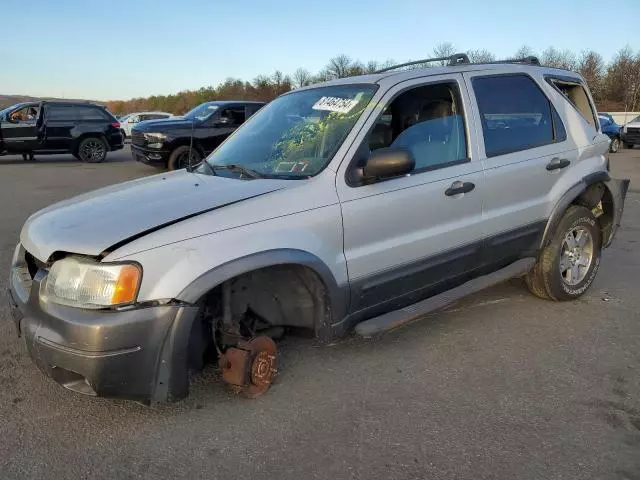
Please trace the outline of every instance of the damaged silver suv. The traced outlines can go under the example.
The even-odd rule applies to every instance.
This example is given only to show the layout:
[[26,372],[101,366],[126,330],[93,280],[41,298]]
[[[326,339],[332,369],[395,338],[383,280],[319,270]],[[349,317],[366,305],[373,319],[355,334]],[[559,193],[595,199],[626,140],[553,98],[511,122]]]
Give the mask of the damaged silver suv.
[[541,67],[535,58],[496,64],[472,64],[460,53],[446,67],[407,69],[407,63],[372,75],[337,80],[288,92],[262,108],[198,166],[112,186],[53,205],[31,216],[23,227],[11,266],[11,297],[17,331],[25,338],[31,357],[44,372],[67,388],[81,393],[153,403],[182,398],[189,392],[188,370],[201,368],[206,359],[219,361],[223,379],[249,398],[266,392],[276,372],[275,340],[288,331],[307,329],[324,343],[353,331],[366,337],[407,323],[480,289],[518,275],[535,295],[555,302],[576,299],[589,288],[599,268],[602,249],[610,245],[621,218],[628,181],[611,180],[608,169],[609,138],[601,133],[593,101],[582,77],[574,72]]

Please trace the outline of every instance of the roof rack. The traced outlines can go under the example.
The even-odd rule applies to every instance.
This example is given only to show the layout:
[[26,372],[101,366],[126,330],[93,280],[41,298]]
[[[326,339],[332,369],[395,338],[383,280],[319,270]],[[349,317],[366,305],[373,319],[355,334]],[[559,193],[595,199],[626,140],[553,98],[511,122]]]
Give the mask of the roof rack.
[[382,73],[400,68],[416,65],[432,62],[439,61],[448,61],[450,66],[462,64],[468,64],[470,63],[469,59],[467,55],[463,53],[458,53],[450,56],[430,58],[426,59],[418,60],[396,65],[379,70],[378,70],[373,73]]
[[[392,66],[373,72],[376,73],[383,73],[400,68],[432,62],[439,61],[448,61],[448,65],[452,66],[472,64],[466,53],[457,53],[450,56],[430,58],[408,62]],[[538,58],[534,56],[528,56],[523,58],[485,62],[472,63],[475,64],[524,64],[540,66],[541,65]]]
[[536,56],[528,56],[522,58],[502,60],[486,62],[480,62],[480,64],[526,64],[531,65],[540,66],[541,64],[539,60]]

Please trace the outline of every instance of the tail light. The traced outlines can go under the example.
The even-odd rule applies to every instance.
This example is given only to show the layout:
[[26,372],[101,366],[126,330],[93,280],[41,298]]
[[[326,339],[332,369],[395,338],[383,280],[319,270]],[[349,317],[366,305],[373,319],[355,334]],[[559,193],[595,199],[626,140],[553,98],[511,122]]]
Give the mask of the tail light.
[[111,126],[115,128],[120,128],[120,123],[116,121],[117,122],[113,122],[112,121]]

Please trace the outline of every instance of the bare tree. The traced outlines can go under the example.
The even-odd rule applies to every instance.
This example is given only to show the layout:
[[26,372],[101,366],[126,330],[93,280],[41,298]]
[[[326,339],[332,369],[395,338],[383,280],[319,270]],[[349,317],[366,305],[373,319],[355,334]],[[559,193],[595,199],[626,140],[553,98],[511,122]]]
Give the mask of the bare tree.
[[474,50],[468,50],[466,53],[472,63],[483,63],[495,61],[495,55],[487,50],[485,49],[476,49]]
[[605,65],[602,56],[598,53],[594,51],[583,51],[580,56],[577,63],[577,71],[583,76],[587,83],[595,100],[601,100],[603,97],[603,82],[605,71]]
[[535,55],[535,53],[532,48],[527,45],[523,45],[514,53],[514,58],[519,59],[520,59]]
[[[441,42],[434,47],[433,51],[434,57],[440,58],[441,57],[449,57],[455,53],[455,49],[454,45],[450,42]],[[446,60],[438,62],[439,65],[444,66],[448,63]]]
[[549,47],[542,53],[541,64],[554,68],[558,68],[570,70],[575,70],[577,65],[577,61],[574,53],[567,49],[560,51],[553,47]]
[[312,82],[312,76],[309,71],[304,68],[298,68],[293,75],[293,83],[296,88],[298,88],[310,85]]
[[343,78],[349,76],[352,65],[351,58],[346,55],[342,54],[331,59],[326,67],[326,71],[331,78]]
[[631,48],[628,46],[619,51],[610,64],[607,70],[607,74],[606,89],[607,99],[619,102],[626,111],[633,111],[640,106],[640,52],[635,54]]
[[370,74],[373,73],[382,68],[377,61],[373,60],[375,61],[369,61],[364,67],[364,73]]

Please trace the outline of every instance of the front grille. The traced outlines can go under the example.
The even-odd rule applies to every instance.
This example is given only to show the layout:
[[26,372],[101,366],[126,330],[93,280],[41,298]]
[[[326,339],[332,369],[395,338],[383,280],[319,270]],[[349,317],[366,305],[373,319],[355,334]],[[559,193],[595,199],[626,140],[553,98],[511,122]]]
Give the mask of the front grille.
[[131,141],[133,145],[144,146],[146,145],[146,141],[143,133],[139,132],[138,132],[134,130],[131,137]]
[[640,128],[628,128],[626,133],[625,140],[629,142],[640,143]]

